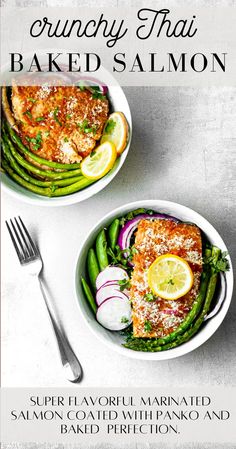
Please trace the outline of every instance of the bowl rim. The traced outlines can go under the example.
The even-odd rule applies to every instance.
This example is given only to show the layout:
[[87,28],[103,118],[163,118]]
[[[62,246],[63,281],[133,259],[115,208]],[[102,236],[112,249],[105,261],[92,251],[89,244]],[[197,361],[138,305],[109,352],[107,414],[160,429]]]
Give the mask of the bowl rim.
[[134,351],[114,343],[106,338],[103,334],[99,333],[91,324],[91,320],[86,317],[79,298],[78,284],[79,284],[78,274],[80,263],[80,259],[83,254],[83,249],[89,240],[100,228],[103,223],[112,219],[126,209],[133,210],[142,206],[150,208],[155,207],[160,208],[164,207],[171,208],[179,208],[183,212],[190,213],[209,227],[217,237],[222,245],[221,249],[227,252],[227,248],[221,236],[211,223],[200,214],[192,209],[179,203],[164,200],[146,199],[127,203],[114,209],[101,218],[90,230],[80,245],[76,260],[74,278],[75,298],[82,316],[90,330],[95,336],[109,348],[120,354],[133,359],[159,361],[168,360],[182,356],[191,352],[202,345],[215,333],[222,323],[228,311],[232,298],[234,280],[232,262],[229,253],[228,254],[230,269],[227,273],[227,288],[225,300],[216,316],[209,320],[212,324],[207,332],[199,331],[187,342],[175,348],[161,352],[148,352]]
[[123,100],[126,104],[127,112],[126,117],[129,128],[127,144],[124,151],[117,159],[113,168],[104,177],[82,190],[69,195],[58,197],[54,197],[50,198],[38,195],[17,184],[14,180],[10,179],[10,181],[16,186],[16,190],[10,186],[5,181],[5,177],[9,178],[7,174],[1,172],[1,186],[2,190],[14,198],[29,204],[47,207],[57,207],[66,206],[82,202],[90,198],[105,188],[115,177],[118,174],[126,160],[131,145],[132,137],[132,116],[128,100],[122,87],[108,70],[103,65],[102,69],[104,73],[112,82],[112,85],[110,82],[110,88],[118,90],[114,95],[118,96],[122,95]]

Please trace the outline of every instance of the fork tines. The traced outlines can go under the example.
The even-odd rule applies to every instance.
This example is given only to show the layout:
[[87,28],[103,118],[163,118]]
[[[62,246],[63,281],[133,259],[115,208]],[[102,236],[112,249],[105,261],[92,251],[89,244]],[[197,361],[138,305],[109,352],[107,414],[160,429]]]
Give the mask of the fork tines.
[[6,225],[20,262],[22,263],[27,262],[36,258],[39,257],[39,252],[37,248],[25,226],[21,218],[19,216],[18,219],[14,216],[14,223],[11,218],[9,224],[6,220]]

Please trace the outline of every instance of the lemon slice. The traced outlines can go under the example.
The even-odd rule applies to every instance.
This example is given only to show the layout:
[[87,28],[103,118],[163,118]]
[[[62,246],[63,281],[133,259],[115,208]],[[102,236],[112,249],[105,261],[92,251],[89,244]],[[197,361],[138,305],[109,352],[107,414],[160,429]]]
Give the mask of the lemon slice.
[[100,145],[88,156],[82,161],[81,166],[81,172],[86,178],[94,180],[99,179],[106,175],[110,170],[113,166],[117,157],[117,154],[115,146],[112,142],[105,142]]
[[172,254],[164,254],[166,255],[159,256],[152,264],[149,268],[148,273],[148,282],[149,286],[154,294],[164,299],[171,300],[175,300],[183,296],[188,293],[191,288],[193,284],[193,274],[191,269],[188,263],[182,258]]
[[101,143],[108,141],[113,143],[115,145],[118,155],[119,155],[123,152],[125,148],[127,143],[128,133],[128,124],[126,118],[122,112],[113,112],[109,117],[104,127],[103,136],[102,134]]

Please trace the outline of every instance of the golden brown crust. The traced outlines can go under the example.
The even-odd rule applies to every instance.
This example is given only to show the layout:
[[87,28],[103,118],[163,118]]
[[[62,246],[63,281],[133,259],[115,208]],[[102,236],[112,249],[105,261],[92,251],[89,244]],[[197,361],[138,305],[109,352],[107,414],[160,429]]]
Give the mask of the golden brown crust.
[[[93,98],[93,94],[87,89],[82,90],[75,86],[13,86],[12,91],[12,104],[14,116],[18,122],[21,137],[24,143],[34,152],[44,158],[49,160],[67,163],[78,162],[92,151],[101,136],[104,125],[108,117],[109,110],[108,99],[103,99]],[[40,147],[35,146],[35,140],[39,135]]]
[[[185,318],[198,294],[202,269],[202,247],[201,234],[199,228],[194,225],[165,220],[153,219],[155,220],[141,220],[138,226],[134,245],[138,252],[134,256],[133,260],[134,266],[131,282],[131,298],[133,310],[133,329],[135,337],[163,337],[176,329]],[[159,298],[153,302],[149,302],[144,299],[144,295],[151,292],[147,280],[147,273],[148,269],[158,256],[168,253],[174,254],[185,259],[189,264],[193,272],[194,278],[193,286],[188,294],[174,301],[169,301]],[[151,331],[145,331],[145,320],[151,324]]]

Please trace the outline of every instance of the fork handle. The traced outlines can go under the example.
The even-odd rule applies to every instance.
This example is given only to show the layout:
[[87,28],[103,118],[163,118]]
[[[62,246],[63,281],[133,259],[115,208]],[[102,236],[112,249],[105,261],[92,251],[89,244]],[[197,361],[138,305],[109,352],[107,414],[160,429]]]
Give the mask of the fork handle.
[[81,365],[74,352],[63,330],[60,325],[59,325],[50,308],[45,289],[44,288],[43,283],[40,277],[38,277],[41,292],[43,296],[49,315],[56,339],[59,351],[62,364],[67,380],[73,382],[77,382],[81,380],[83,373]]

